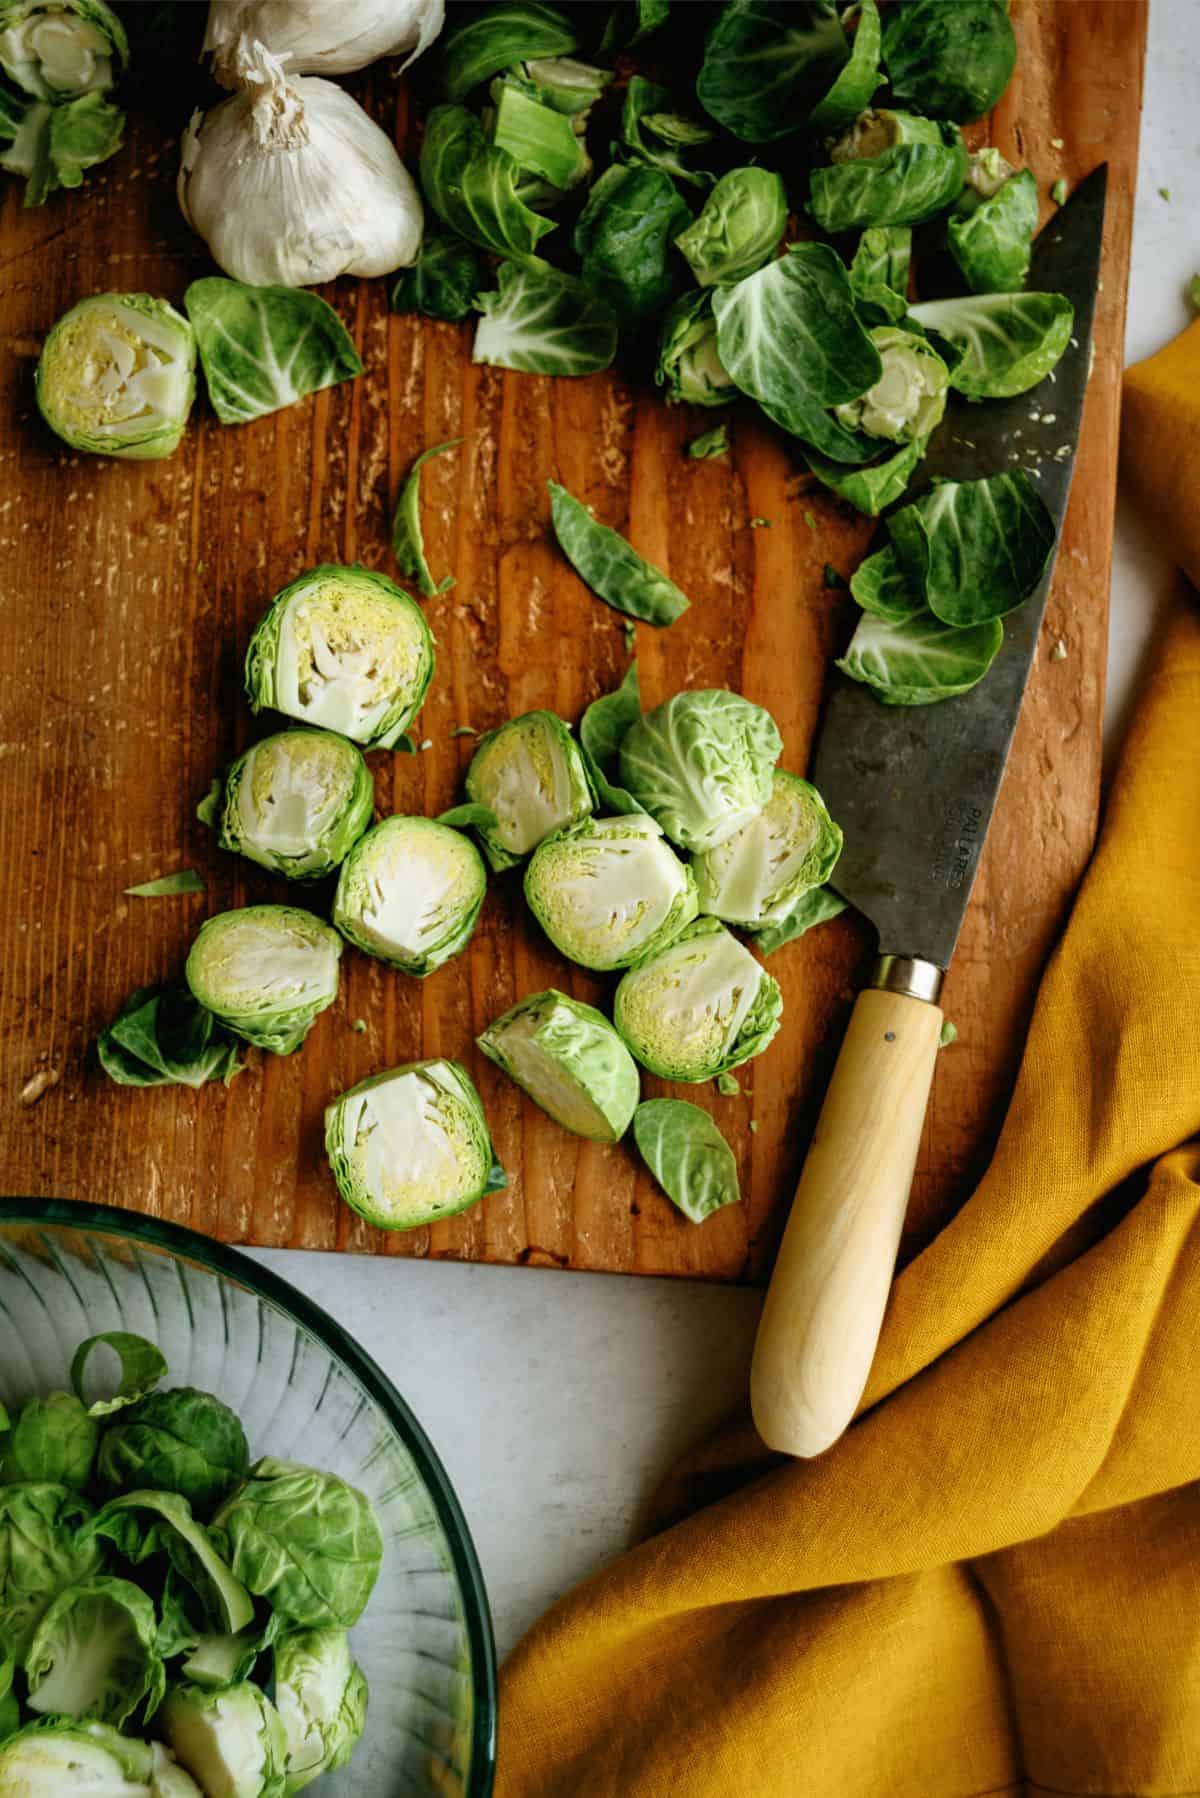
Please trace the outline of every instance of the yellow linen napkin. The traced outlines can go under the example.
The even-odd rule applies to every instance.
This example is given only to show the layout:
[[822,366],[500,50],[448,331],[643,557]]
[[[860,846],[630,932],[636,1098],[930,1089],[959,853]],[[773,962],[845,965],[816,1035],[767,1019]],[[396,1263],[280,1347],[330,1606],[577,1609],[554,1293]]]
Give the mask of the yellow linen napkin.
[[[1130,736],[1095,856],[1040,993],[1016,1092],[992,1166],[971,1201],[897,1280],[860,1421],[819,1461],[780,1463],[743,1426],[694,1459],[669,1495],[678,1520],[560,1602],[519,1645],[503,1673],[498,1798],[982,1798],[982,1794],[1084,1794],[1141,1798],[1200,1793],[1200,1485],[1200,1146],[1187,1140],[1200,1130],[1200,622],[1191,608],[1177,619]],[[1200,577],[1200,326],[1127,377],[1125,461],[1168,481],[1183,565]]]

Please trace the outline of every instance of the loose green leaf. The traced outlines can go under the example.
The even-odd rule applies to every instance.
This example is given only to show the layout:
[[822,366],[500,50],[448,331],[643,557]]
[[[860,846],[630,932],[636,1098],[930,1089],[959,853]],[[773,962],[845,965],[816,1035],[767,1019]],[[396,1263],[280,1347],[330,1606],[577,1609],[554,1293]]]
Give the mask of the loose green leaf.
[[809,210],[821,229],[831,234],[876,227],[919,224],[947,208],[961,191],[967,168],[967,154],[954,126],[945,126],[943,143],[903,142],[876,155],[817,167],[812,171]]
[[226,425],[247,422],[291,405],[305,395],[360,375],[364,367],[349,333],[334,309],[313,292],[286,287],[251,286],[221,277],[207,277],[192,283],[185,292],[184,306],[194,330],[211,402],[219,420]]
[[617,352],[618,322],[610,306],[581,282],[555,269],[531,270],[507,261],[498,270],[498,292],[479,294],[477,304],[483,316],[477,328],[472,353],[472,361],[544,375],[578,377],[608,368]]
[[894,548],[888,544],[862,562],[851,577],[850,590],[853,597],[863,610],[888,622],[899,623],[924,610],[924,602],[920,591],[912,585],[900,564]]
[[434,108],[427,119],[420,162],[421,185],[427,202],[454,232],[482,249],[525,262],[542,263],[535,254],[537,243],[555,225],[525,205],[518,192],[522,171],[510,155],[489,142],[479,120],[463,106],[443,105]]
[[676,238],[676,246],[686,258],[698,283],[703,287],[736,282],[760,268],[774,253],[787,226],[788,206],[783,180],[777,173],[754,166],[733,169],[719,179],[697,218]]
[[958,1040],[959,1033],[956,1025],[950,1019],[944,1019],[939,1036],[939,1048],[944,1048],[950,1046]]
[[179,872],[124,889],[125,895],[152,898],[205,892],[205,881],[195,870],[186,869]]
[[909,317],[919,326],[949,344],[959,357],[951,370],[951,386],[971,399],[1009,397],[1032,389],[1050,373],[1068,345],[1075,321],[1072,303],[1063,295],[1040,293],[982,295],[928,302],[911,307]]
[[671,103],[670,91],[635,73],[630,80],[623,106],[621,124],[622,139],[633,161],[657,168],[679,181],[700,189],[711,187],[714,179],[712,173],[692,167],[683,152],[709,142],[715,134],[711,130],[667,109]]
[[639,164],[625,166],[614,163],[596,182],[574,228],[573,246],[581,261],[584,282],[611,306],[622,326],[631,326],[664,308],[680,285],[683,267],[673,247],[674,240],[691,221],[689,209],[665,171]]
[[729,1072],[722,1072],[716,1078],[715,1084],[719,1093],[723,1096],[740,1096],[741,1088],[740,1083],[735,1075]]
[[1069,187],[1065,178],[1059,177],[1052,185],[1050,191],[1050,198],[1055,205],[1061,207],[1065,205],[1069,195]]
[[881,462],[858,468],[849,468],[821,455],[809,446],[803,452],[810,471],[835,495],[868,516],[876,516],[902,495],[927,448],[928,437],[919,437],[901,447]]
[[621,613],[660,626],[670,625],[689,607],[687,598],[666,575],[643,559],[617,532],[597,522],[567,490],[551,480],[549,485],[553,526],[561,549],[586,584],[605,602]]
[[804,934],[812,928],[837,916],[847,908],[845,901],[829,886],[819,886],[802,895],[783,919],[751,935],[751,942],[760,955],[768,956],[788,942]]
[[214,777],[207,793],[196,806],[195,811],[196,819],[211,829],[218,829],[224,784],[220,777]]
[[397,565],[402,573],[417,580],[422,595],[427,598],[436,596],[454,584],[454,576],[447,576],[439,583],[434,580],[425,554],[420,512],[420,470],[426,461],[461,445],[464,440],[460,438],[430,447],[421,453],[414,462],[405,480],[393,519],[392,532],[392,546]]
[[1006,7],[995,0],[912,0],[891,9],[883,39],[883,58],[895,98],[928,115],[964,123],[980,118],[994,106],[1008,86],[1016,61],[1016,40]]
[[352,1627],[365,1608],[377,1579],[383,1556],[383,1535],[368,1498],[336,1475],[266,1456],[254,1465],[247,1478],[215,1515],[211,1529],[215,1543],[227,1546],[231,1571],[254,1594],[267,1598],[278,1613],[305,1627]]
[[[191,1587],[210,1629],[236,1634],[254,1623],[254,1605],[247,1591],[232,1572],[208,1530],[193,1518],[188,1502],[175,1492],[147,1489],[126,1493],[109,1501],[80,1532],[81,1541],[99,1537],[112,1542],[121,1557],[135,1566],[165,1554],[177,1579]],[[178,1605],[173,1608],[172,1631],[182,1629],[183,1619]]]
[[714,459],[726,455],[730,448],[727,424],[722,423],[690,440],[686,452],[691,459],[698,460]]
[[929,612],[922,611],[903,620],[891,621],[864,613],[846,653],[836,664],[846,675],[871,687],[883,704],[903,706],[934,703],[967,692],[983,678],[1003,643],[1003,626],[998,618],[962,630],[946,625]]
[[498,822],[496,812],[489,807],[475,802],[467,802],[448,809],[437,815],[436,822],[456,828],[466,828],[473,827],[486,831],[495,830]]
[[860,397],[881,377],[883,361],[858,319],[846,269],[829,245],[810,243],[796,246],[785,255],[731,287],[715,289],[713,300],[720,363],[741,390],[751,396],[778,425],[844,461],[865,461],[874,451],[869,441],[845,430],[828,417],[827,408]]
[[849,267],[849,279],[861,317],[869,325],[896,323],[906,314],[913,229],[908,226],[876,226],[863,232]]
[[543,178],[561,191],[572,188],[586,175],[589,165],[585,147],[569,116],[539,100],[520,79],[503,78],[493,86],[497,103],[491,138],[496,147],[510,154],[519,167]]
[[837,130],[850,123],[868,106],[882,79],[880,67],[881,24],[876,0],[861,0],[849,59],[824,97],[811,111],[808,122],[810,129],[823,132]]
[[640,688],[636,662],[632,662],[618,689],[593,701],[584,712],[579,729],[580,746],[596,793],[598,806],[603,812],[628,815],[645,810],[639,801],[615,780],[620,742],[641,715]]
[[924,497],[892,514],[887,522],[892,545],[905,574],[938,620],[962,628],[1000,617],[1024,602],[1040,580],[1056,541],[1053,519],[1027,473],[1021,470],[974,481],[937,483]]
[[237,1040],[182,986],[137,989],[128,999],[110,1026],[98,1037],[97,1048],[100,1064],[109,1078],[122,1085],[141,1086],[176,1084],[199,1087],[216,1078],[228,1085],[240,1068]]
[[641,1103],[633,1116],[634,1139],[644,1162],[667,1196],[692,1222],[699,1223],[723,1206],[738,1202],[741,1197],[734,1154],[709,1114],[687,1101],[659,1098]]
[[151,1596],[128,1580],[101,1575],[61,1592],[43,1614],[29,1644],[24,1663],[28,1687],[27,1705],[36,1715],[86,1717],[119,1729],[141,1712],[141,1720],[148,1720],[160,1705],[166,1688],[166,1671],[156,1648],[157,1617]]
[[103,1555],[99,1545],[82,1534],[93,1514],[91,1505],[68,1487],[48,1482],[24,1482],[0,1486],[0,1639],[4,1644],[4,1660],[11,1653],[20,1661],[43,1613],[60,1592],[102,1571]]
[[851,54],[833,0],[730,0],[720,10],[705,40],[703,60],[697,81],[697,95],[705,110],[724,128],[745,141],[763,143],[792,134],[801,129],[810,110],[826,95]]
[[98,91],[53,104],[46,101],[24,102],[4,89],[0,93],[0,170],[26,177],[24,207],[41,206],[55,191],[79,187],[87,170],[111,157],[121,145],[126,114]]
[[87,1404],[84,1388],[84,1377],[88,1361],[97,1346],[104,1345],[117,1355],[120,1365],[120,1379],[115,1393],[109,1398],[92,1402],[89,1407],[90,1416],[97,1417],[121,1410],[142,1398],[155,1387],[168,1371],[166,1360],[159,1349],[145,1338],[129,1332],[111,1331],[96,1334],[84,1340],[77,1349],[72,1361],[70,1375],[75,1394],[81,1402]]
[[947,245],[970,291],[981,294],[1017,291],[1023,287],[1030,266],[1032,243],[1038,220],[1038,194],[1035,176],[1027,168],[1009,177],[993,195],[981,197],[969,190],[947,222]]
[[579,39],[569,20],[553,7],[528,0],[496,0],[493,4],[469,16],[446,33],[442,46],[440,91],[450,100],[458,101],[500,71],[527,59],[568,55],[579,47]]
[[461,322],[470,316],[477,296],[488,280],[488,265],[479,249],[454,234],[426,230],[416,262],[401,273],[392,290],[391,309],[398,313],[418,312],[425,316],[452,322]]
[[599,47],[601,53],[631,47],[661,27],[670,16],[670,0],[619,0],[610,12]]

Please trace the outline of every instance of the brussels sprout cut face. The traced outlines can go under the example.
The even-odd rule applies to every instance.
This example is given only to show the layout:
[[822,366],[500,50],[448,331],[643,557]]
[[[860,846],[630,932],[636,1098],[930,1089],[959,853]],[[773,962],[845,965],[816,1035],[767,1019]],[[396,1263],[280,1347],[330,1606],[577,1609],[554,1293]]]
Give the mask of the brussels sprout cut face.
[[392,817],[375,826],[352,850],[342,868],[333,909],[333,921],[342,935],[365,951],[413,975],[426,976],[464,948],[475,927],[486,890],[486,871],[480,854],[467,837],[449,826],[421,817]]
[[257,1046],[283,1054],[292,1052],[304,1039],[315,1017],[332,1003],[337,993],[341,943],[337,933],[310,912],[289,906],[261,905],[222,913],[204,923],[189,955],[184,973],[194,997],[237,1034]]
[[781,990],[749,952],[714,918],[701,918],[666,949],[640,962],[621,979],[614,1000],[614,1023],[636,1057],[650,1071],[667,1079],[695,1082],[711,1079],[760,1053],[774,1037],[782,1015]]
[[276,734],[253,746],[232,765],[226,780],[220,845],[288,878],[319,878],[336,868],[370,824],[375,799],[372,778],[359,750],[344,738],[328,732],[295,730]]
[[69,100],[85,94],[108,92],[128,60],[128,46],[123,25],[102,0],[9,0],[0,6],[0,68],[20,89],[42,101]]
[[622,782],[677,845],[700,853],[730,837],[766,805],[771,796],[773,767],[783,747],[779,732],[768,712],[737,695],[723,690],[684,691],[640,718],[621,743],[619,762]]
[[97,1721],[74,1723],[64,1719],[50,1726],[40,1721],[25,1728],[0,1747],[0,1798],[75,1798],[75,1794],[89,1794],[93,1798],[155,1798],[148,1783],[155,1765],[152,1748]]
[[364,1081],[333,1102],[325,1113],[326,1149],[340,1193],[353,1210],[383,1229],[412,1229],[464,1210],[505,1184],[503,1171],[496,1166],[487,1124],[476,1089],[465,1070],[454,1061],[432,1060],[406,1065]]
[[321,565],[298,578],[278,594],[251,639],[246,662],[246,690],[255,711],[268,706],[300,721],[333,730],[368,748],[393,748],[419,710],[434,670],[433,638],[418,605],[387,577],[356,567]]
[[263,1794],[283,1794],[287,1747],[285,1731],[273,1704],[257,1686],[247,1682],[212,1692],[187,1684],[175,1686],[160,1711],[159,1726],[173,1752],[206,1793],[225,1793],[230,1798],[259,1798]]
[[525,897],[549,938],[564,955],[583,966],[602,971],[623,967],[672,941],[697,912],[697,899],[692,872],[680,862],[664,839],[660,826],[647,816],[631,815],[617,818],[589,820],[541,845],[529,863],[524,882]]
[[170,455],[179,445],[194,396],[195,341],[189,322],[165,302],[146,295],[101,294],[80,302],[59,320],[45,341],[35,375],[36,397],[44,419],[60,438],[76,449],[126,459],[157,459]]
[[528,997],[492,1024],[477,1040],[479,1047],[564,1129],[594,1140],[612,1142],[624,1135],[639,1099],[640,1083],[636,1066],[616,1031],[603,1015],[591,1007],[552,989]]
[[366,1680],[353,1659],[345,1630],[329,1629],[292,1631],[277,1642],[274,1653],[275,1703],[287,1735],[287,1791],[296,1793],[323,1774],[345,1765],[353,1754],[365,1722],[368,1694]]
[[950,379],[949,368],[926,341],[899,327],[887,326],[873,329],[870,334],[882,360],[882,377],[860,398],[836,407],[836,416],[848,428],[900,443],[928,436],[940,422],[944,412]]
[[549,711],[534,711],[514,719],[482,738],[466,776],[466,789],[471,799],[496,813],[496,828],[480,831],[490,862],[498,870],[512,865],[536,848],[547,836],[588,816],[592,809],[592,796],[581,752],[563,721]]
[[769,804],[733,836],[693,861],[702,912],[754,930],[781,922],[804,893],[828,880],[842,848],[842,832],[830,817],[816,789],[797,776],[776,769]]

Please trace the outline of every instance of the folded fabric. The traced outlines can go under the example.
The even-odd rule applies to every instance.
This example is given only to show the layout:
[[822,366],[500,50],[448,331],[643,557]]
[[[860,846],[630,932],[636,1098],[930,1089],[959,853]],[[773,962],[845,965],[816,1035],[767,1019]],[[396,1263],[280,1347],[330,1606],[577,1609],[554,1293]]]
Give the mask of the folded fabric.
[[[969,1798],[1000,1793],[1188,1798],[1200,1792],[1200,1430],[1195,1347],[1200,1298],[1200,1120],[1200,621],[1193,606],[1177,618],[1126,745],[1095,856],[1042,985],[1010,1113],[987,1177],[953,1221],[898,1277],[860,1419],[830,1453],[813,1462],[778,1462],[745,1426],[696,1456],[669,1491],[674,1522],[556,1605],[510,1657],[502,1688],[498,1798]],[[1200,578],[1200,327],[1128,376],[1124,454],[1129,465],[1170,475],[1181,563]]]

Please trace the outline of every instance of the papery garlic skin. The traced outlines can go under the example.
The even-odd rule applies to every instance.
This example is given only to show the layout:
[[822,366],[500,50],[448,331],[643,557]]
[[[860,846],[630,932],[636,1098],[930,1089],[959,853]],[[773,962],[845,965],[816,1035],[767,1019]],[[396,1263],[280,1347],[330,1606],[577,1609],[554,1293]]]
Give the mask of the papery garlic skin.
[[388,137],[344,90],[318,77],[288,78],[280,61],[257,43],[242,42],[238,54],[240,91],[207,114],[195,113],[183,140],[177,195],[186,219],[206,242],[217,264],[235,279],[254,285],[313,286],[346,274],[368,277],[390,273],[415,262],[423,236],[423,211],[418,190]]
[[444,0],[211,0],[203,52],[214,55],[214,72],[223,85],[236,87],[236,45],[242,36],[258,40],[275,56],[286,59],[289,73],[331,75],[360,70],[380,58],[407,53],[404,68],[422,54],[441,32],[444,21]]

